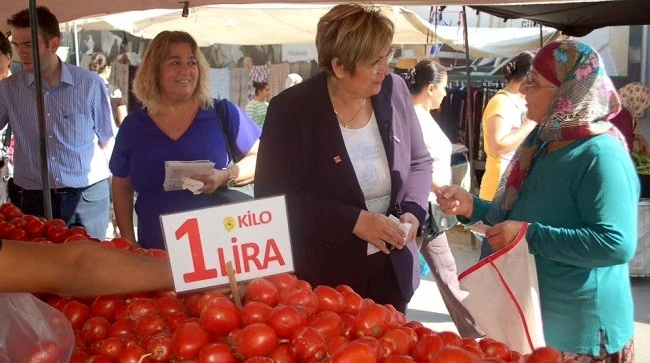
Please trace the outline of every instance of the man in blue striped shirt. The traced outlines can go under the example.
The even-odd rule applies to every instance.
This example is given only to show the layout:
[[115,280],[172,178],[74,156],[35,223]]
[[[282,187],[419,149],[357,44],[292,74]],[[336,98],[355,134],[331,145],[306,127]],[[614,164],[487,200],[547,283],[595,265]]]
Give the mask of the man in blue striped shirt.
[[[54,218],[62,218],[70,225],[83,225],[91,237],[104,238],[108,226],[110,197],[108,161],[113,143],[112,113],[107,92],[103,82],[99,76],[89,71],[62,62],[56,55],[61,36],[57,18],[45,7],[38,7],[37,12],[40,62],[45,110],[47,160]],[[0,82],[0,129],[9,123],[15,135],[16,145],[14,157],[15,166],[13,183],[9,186],[10,200],[28,214],[43,215],[42,188],[39,149],[38,117],[35,97],[34,68],[32,56],[29,11],[24,10],[13,15],[7,22],[11,26],[12,42],[18,51],[24,70]]]

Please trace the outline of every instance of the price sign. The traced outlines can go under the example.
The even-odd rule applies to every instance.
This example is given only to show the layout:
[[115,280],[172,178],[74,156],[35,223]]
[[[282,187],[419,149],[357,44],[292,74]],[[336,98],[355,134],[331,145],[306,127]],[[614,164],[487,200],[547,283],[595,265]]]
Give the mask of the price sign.
[[169,255],[176,292],[180,292],[227,284],[228,280],[226,265],[231,260],[238,280],[242,281],[280,273],[293,271],[293,264],[285,199],[283,195],[249,201],[164,215],[160,217],[166,246]]

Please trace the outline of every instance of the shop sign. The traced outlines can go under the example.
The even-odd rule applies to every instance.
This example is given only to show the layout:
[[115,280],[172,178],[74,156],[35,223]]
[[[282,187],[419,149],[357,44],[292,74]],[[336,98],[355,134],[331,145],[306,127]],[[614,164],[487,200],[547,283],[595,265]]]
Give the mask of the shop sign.
[[160,218],[166,245],[171,265],[176,292],[200,289],[228,284],[227,263],[231,261],[238,282],[280,273],[293,271],[293,264],[285,199],[283,195],[278,197],[262,198],[244,202],[163,215]]

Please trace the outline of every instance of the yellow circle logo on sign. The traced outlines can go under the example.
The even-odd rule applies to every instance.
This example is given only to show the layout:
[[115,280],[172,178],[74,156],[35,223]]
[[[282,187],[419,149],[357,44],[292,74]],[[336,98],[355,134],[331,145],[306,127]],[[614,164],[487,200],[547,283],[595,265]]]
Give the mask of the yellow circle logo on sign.
[[236,222],[234,218],[231,216],[227,216],[229,217],[224,218],[223,223],[224,227],[228,232],[232,231],[235,227],[236,226]]

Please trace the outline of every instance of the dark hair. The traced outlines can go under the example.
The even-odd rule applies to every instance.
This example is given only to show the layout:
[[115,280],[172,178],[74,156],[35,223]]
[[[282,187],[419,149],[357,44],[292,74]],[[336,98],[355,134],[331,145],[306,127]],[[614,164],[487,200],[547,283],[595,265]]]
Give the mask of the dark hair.
[[445,67],[438,63],[427,59],[419,62],[412,68],[398,73],[404,79],[411,94],[415,95],[420,93],[430,84],[437,86],[443,82],[443,78],[447,73]]
[[520,53],[514,57],[504,66],[503,71],[504,77],[507,82],[516,81],[520,81],[524,79],[528,73],[530,71],[533,57],[533,53],[525,51]]
[[[45,6],[37,6],[37,19],[38,27],[45,41],[48,41],[55,37],[61,38],[61,34],[58,21],[55,15]],[[7,21],[7,24],[12,27],[21,28],[30,28],[29,9],[25,9],[10,17]]]
[[5,34],[0,31],[0,54],[3,54],[11,58],[13,54],[12,53],[12,49],[10,41],[8,39],[5,35]]
[[109,65],[107,57],[103,52],[96,52],[91,55],[89,63],[89,70],[98,74],[102,74]]
[[265,89],[268,85],[268,83],[266,82],[255,82],[254,80],[253,85],[253,86],[255,90],[255,95],[257,95]]

